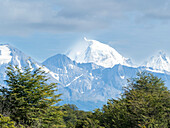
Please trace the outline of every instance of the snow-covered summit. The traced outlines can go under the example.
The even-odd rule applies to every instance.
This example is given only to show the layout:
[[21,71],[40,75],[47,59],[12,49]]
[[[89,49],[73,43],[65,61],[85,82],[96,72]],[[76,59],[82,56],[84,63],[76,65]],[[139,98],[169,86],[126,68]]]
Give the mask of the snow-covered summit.
[[157,55],[153,56],[149,59],[150,60],[146,62],[145,65],[146,67],[150,67],[154,69],[155,70],[163,71],[167,71],[170,72],[170,59],[163,51],[159,51]]
[[23,67],[28,67],[32,69],[33,70],[34,70],[41,67],[43,71],[50,73],[47,75],[49,75],[52,80],[53,78],[53,81],[58,81],[57,74],[56,74],[52,72],[44,66],[41,64],[35,61],[30,57],[26,55],[21,51],[8,44],[0,44],[0,70],[1,68],[0,73],[0,84],[4,86],[5,85],[4,80],[6,79],[6,75],[5,71],[7,66],[9,65],[7,64],[11,64],[13,66],[17,66],[22,70]]
[[71,59],[77,61],[75,62],[86,63],[91,63],[91,62],[104,67],[106,68],[110,68],[117,64],[121,64],[123,65],[130,66],[131,64],[131,63],[130,59],[126,58],[121,55],[113,48],[108,45],[107,45],[95,40],[89,40],[86,38],[84,38],[84,41],[73,47],[67,54],[67,56],[71,58]]

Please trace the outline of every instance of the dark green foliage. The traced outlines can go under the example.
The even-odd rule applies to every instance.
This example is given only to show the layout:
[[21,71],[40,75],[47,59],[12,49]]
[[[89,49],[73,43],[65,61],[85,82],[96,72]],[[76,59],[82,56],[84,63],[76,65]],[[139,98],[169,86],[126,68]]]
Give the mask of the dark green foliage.
[[98,120],[93,117],[93,113],[92,112],[88,112],[85,114],[87,115],[77,120],[75,127],[76,128],[102,128],[99,124],[99,120]]
[[75,105],[71,104],[66,104],[61,107],[61,108],[64,113],[64,116],[63,116],[65,123],[66,121],[66,126],[69,127],[74,128],[78,120],[82,120],[82,119],[86,118],[89,112],[86,112],[79,110],[78,109]]
[[62,110],[64,113],[64,117],[63,117],[66,124],[67,128],[99,128],[98,125],[99,121],[98,121],[94,119],[92,119],[92,112],[86,112],[81,110],[77,110],[79,109],[74,105],[70,104],[66,104],[62,106]]
[[4,87],[0,89],[1,95],[1,102],[2,108],[1,112],[2,114],[6,114],[7,113],[13,121],[14,121],[18,124],[22,124],[26,126],[39,127],[43,128],[44,127],[56,127],[61,124],[61,126],[63,122],[62,119],[62,112],[58,110],[60,109],[54,105],[60,101],[59,97],[60,95],[55,95],[56,90],[57,92],[56,86],[57,88],[56,84],[52,83],[51,84],[47,84],[48,78],[46,77],[46,73],[40,69],[33,71],[29,68],[20,69],[16,66],[14,67],[10,66],[8,67],[7,68],[7,74],[8,78],[9,79],[5,80],[8,86],[9,87],[5,88]]
[[77,121],[78,116],[82,116],[81,115],[77,115],[78,108],[76,106],[72,104],[66,104],[61,107],[61,108],[64,113],[64,117],[63,115],[64,120],[66,123],[67,127],[73,127]]
[[102,114],[102,119],[100,114],[97,118],[100,120],[100,124],[108,128],[124,128],[122,127],[131,128],[145,128],[143,127],[152,128],[166,128],[170,127],[170,93],[164,85],[164,82],[160,79],[156,77],[149,73],[143,72],[144,73],[139,73],[137,78],[129,80],[129,85],[125,90],[120,99],[116,100],[113,99],[108,101],[107,105],[104,105],[103,108],[101,112]]
[[0,127],[3,128],[15,128],[15,123],[12,121],[11,120],[9,117],[4,117],[4,116],[0,114]]
[[79,120],[77,122],[75,128],[105,128],[100,126],[99,125],[99,121],[97,120],[92,119],[94,118],[85,118],[87,119]]

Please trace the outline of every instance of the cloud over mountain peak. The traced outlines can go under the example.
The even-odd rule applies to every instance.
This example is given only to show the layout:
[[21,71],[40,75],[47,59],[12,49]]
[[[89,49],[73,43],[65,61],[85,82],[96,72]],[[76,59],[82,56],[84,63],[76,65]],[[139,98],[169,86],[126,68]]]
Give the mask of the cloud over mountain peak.
[[131,64],[130,60],[129,59],[124,57],[121,55],[113,48],[108,45],[107,45],[95,40],[90,40],[86,38],[84,38],[84,41],[79,44],[78,45],[73,47],[73,48],[69,53],[68,51],[67,56],[71,58],[71,59],[81,63],[91,63],[91,62],[104,67],[106,68],[110,68],[117,64],[121,64],[123,65],[130,66]]

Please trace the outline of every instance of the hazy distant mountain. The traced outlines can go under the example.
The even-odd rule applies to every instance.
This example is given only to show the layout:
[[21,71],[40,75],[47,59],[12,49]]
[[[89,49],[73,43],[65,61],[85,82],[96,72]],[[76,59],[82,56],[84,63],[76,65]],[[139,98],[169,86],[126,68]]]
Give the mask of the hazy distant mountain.
[[170,72],[170,57],[169,57],[162,51],[159,52],[159,53],[154,56],[153,56],[146,62],[145,63],[146,68],[147,67],[151,67],[155,70],[162,71],[166,71]]

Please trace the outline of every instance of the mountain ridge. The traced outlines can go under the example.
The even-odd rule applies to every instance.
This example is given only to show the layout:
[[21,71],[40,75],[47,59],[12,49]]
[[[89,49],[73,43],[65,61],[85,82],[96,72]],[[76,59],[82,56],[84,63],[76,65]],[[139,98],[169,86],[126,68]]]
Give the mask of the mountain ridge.
[[1,85],[5,85],[4,81],[2,81],[6,79],[6,73],[5,75],[6,66],[7,68],[8,64],[11,64],[13,66],[18,66],[18,68],[22,70],[23,67],[28,67],[32,69],[33,70],[38,69],[36,68],[40,68],[46,72],[49,72],[49,76],[54,80],[52,81],[57,81],[57,80],[54,73],[52,72],[44,66],[41,63],[37,62],[29,56],[26,55],[21,51],[8,44],[1,44],[0,47],[0,70],[1,68],[0,77],[3,79],[0,79],[0,83]]
[[[119,97],[123,87],[128,85],[127,79],[135,77],[137,72],[145,71],[150,72],[166,81],[166,86],[170,89],[169,83],[170,85],[170,73],[165,71],[160,71],[148,66],[141,66],[137,67],[120,64],[116,64],[112,67],[105,67],[97,64],[93,62],[80,63],[73,60],[67,56],[63,54],[58,54],[50,57],[41,64],[35,61],[25,54],[19,50],[8,45],[0,45],[0,62],[3,62],[0,66],[1,69],[0,74],[1,79],[0,84],[4,84],[2,80],[6,79],[5,74],[5,68],[9,62],[13,65],[17,65],[21,68],[27,66],[34,69],[41,67],[45,72],[49,72],[50,82],[58,83],[58,93],[62,93],[61,99],[64,99],[60,104],[71,103],[75,103],[80,109],[87,110],[94,110],[95,108],[99,108],[104,104],[106,104],[107,100],[113,98],[117,98]],[[95,42],[88,42],[93,44]]]

